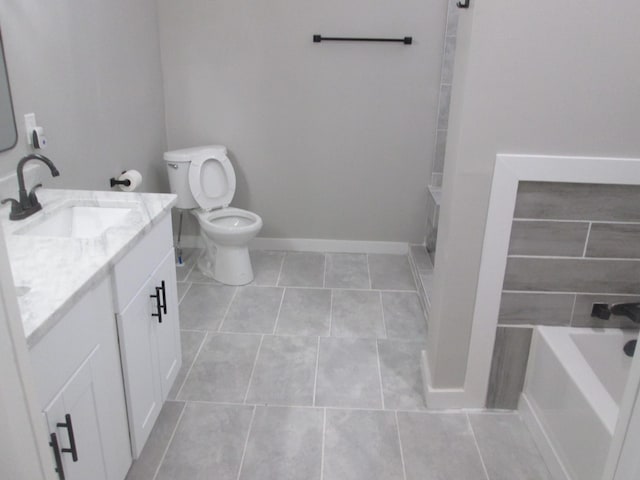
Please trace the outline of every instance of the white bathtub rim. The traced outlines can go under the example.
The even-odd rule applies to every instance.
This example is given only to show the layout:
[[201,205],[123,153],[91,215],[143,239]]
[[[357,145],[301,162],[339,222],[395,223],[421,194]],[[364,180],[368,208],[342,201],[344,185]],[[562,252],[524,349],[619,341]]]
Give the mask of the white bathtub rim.
[[536,412],[525,392],[522,392],[518,405],[518,410],[522,419],[530,432],[539,451],[551,475],[554,480],[573,480],[569,473],[568,473],[558,452],[555,448]]
[[[619,412],[619,405],[612,397],[590,367],[582,353],[569,335],[577,330],[583,331],[591,331],[596,335],[606,334],[601,330],[580,328],[549,326],[539,326],[535,328],[548,345],[566,373],[573,381],[603,425],[613,437]],[[557,334],[562,330],[562,335]]]

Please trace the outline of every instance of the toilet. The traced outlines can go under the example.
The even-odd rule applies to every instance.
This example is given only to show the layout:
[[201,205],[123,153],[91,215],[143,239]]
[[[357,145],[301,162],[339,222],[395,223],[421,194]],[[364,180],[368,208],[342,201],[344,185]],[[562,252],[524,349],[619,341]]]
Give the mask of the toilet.
[[164,153],[164,157],[167,167],[171,192],[178,196],[176,208],[190,210],[197,218],[207,252],[198,259],[198,266],[204,275],[228,285],[243,285],[251,282],[254,278],[248,248],[249,241],[257,235],[263,224],[262,219],[255,213],[229,206],[234,195],[236,186],[235,172],[227,155],[227,147],[214,145],[177,150]]

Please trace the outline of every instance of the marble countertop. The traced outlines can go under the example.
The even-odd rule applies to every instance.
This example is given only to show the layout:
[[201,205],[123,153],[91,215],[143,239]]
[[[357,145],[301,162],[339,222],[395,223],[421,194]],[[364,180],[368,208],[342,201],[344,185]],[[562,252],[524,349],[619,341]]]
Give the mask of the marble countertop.
[[[108,275],[113,267],[151,228],[168,214],[177,200],[174,194],[157,194],[69,190],[41,189],[36,193],[44,209],[25,220],[9,221],[9,207],[0,208],[0,216],[4,232],[26,338],[30,347],[36,344],[70,309],[80,297]],[[71,238],[22,235],[22,230],[45,219],[60,209],[71,205],[130,208],[123,219],[99,236],[92,238]]]

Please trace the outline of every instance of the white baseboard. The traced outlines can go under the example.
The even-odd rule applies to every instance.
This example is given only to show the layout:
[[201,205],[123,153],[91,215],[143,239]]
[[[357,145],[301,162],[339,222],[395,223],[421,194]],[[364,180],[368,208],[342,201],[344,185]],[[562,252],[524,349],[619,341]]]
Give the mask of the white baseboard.
[[437,409],[444,410],[469,408],[473,406],[469,404],[463,388],[453,388],[441,389],[432,387],[431,376],[428,362],[428,358],[426,350],[421,351],[421,364],[420,362],[426,404],[429,409]]
[[[269,238],[258,237],[252,240],[249,245],[249,248],[255,250],[276,250],[337,253],[408,254],[408,243],[398,242],[366,241],[322,239]],[[183,235],[181,239],[181,246],[185,248],[191,248],[202,247],[201,239],[199,235]]]
[[544,430],[537,416],[533,407],[524,393],[522,393],[518,405],[518,412],[529,430],[543,459],[544,460],[551,475],[554,480],[571,480],[571,478],[562,464],[556,452]]

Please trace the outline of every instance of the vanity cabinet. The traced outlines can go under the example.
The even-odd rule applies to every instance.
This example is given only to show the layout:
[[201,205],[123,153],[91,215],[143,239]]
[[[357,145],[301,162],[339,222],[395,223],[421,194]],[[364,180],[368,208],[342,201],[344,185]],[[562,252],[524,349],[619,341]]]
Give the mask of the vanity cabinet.
[[36,377],[36,386],[38,398],[49,433],[53,456],[57,465],[59,478],[69,480],[123,480],[132,462],[124,393],[112,296],[109,281],[105,280],[84,295],[44,338],[31,348],[30,354]]
[[120,348],[129,418],[129,425],[133,456],[138,457],[155,423],[163,403],[166,399],[181,366],[181,355],[178,314],[178,302],[174,255],[169,217],[166,224],[157,225],[114,269],[115,289],[118,293],[117,304],[117,322],[120,340]]

